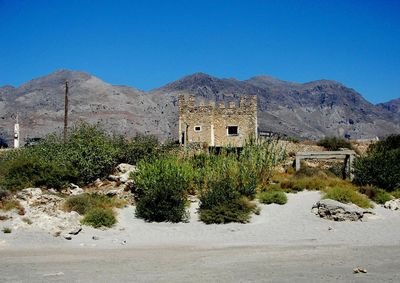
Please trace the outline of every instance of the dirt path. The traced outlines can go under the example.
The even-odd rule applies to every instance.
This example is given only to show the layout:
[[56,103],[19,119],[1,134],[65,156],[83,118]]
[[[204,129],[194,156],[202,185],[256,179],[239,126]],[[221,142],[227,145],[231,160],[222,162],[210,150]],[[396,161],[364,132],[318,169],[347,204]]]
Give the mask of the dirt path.
[[[288,247],[268,246],[232,247],[208,249],[193,247],[144,247],[121,249],[101,250],[95,249],[43,250],[1,251],[0,282],[207,282],[338,282],[400,282],[400,246],[378,247],[320,246],[292,246]],[[353,274],[352,269],[358,266],[366,268],[369,273],[363,274]]]

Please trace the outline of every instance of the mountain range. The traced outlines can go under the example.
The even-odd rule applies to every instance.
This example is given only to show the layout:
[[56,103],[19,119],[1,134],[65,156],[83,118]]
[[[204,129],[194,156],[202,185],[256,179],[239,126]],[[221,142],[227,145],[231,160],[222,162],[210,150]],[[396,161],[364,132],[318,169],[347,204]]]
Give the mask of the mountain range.
[[162,139],[177,139],[177,130],[178,110],[177,99],[180,94],[193,94],[199,100],[232,101],[244,95],[258,95],[258,113],[259,129],[305,139],[317,139],[327,136],[339,136],[354,139],[367,139],[384,136],[393,133],[400,133],[400,98],[388,102],[375,105],[367,101],[356,91],[338,82],[327,80],[319,80],[306,83],[297,83],[284,81],[268,76],[256,76],[247,80],[221,79],[202,73],[195,73],[156,89],[147,92],[127,86],[111,85],[87,73],[67,70],[60,70],[46,76],[34,79],[18,87],[8,86],[0,87],[0,136],[10,143],[12,139],[15,114],[18,112],[22,139],[41,137],[51,132],[61,131],[63,125],[65,80],[69,82],[70,104],[69,111],[70,125],[80,121],[99,123],[107,130],[130,137],[139,134],[153,134]]

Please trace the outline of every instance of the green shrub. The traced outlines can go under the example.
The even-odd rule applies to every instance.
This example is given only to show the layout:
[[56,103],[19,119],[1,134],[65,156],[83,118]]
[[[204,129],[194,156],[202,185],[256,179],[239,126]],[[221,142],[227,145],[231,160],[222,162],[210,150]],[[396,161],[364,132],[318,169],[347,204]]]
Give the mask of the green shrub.
[[257,209],[256,205],[250,202],[246,197],[241,197],[228,202],[220,203],[211,207],[206,209],[204,208],[200,210],[200,220],[207,224],[224,224],[234,222],[245,223],[249,222],[252,212],[257,213]]
[[362,185],[367,185],[367,184],[376,186],[390,192],[400,186],[400,135],[393,135],[388,137],[388,138],[370,146],[366,155],[356,159],[353,165],[354,169],[354,183]]
[[162,221],[175,222],[179,222],[187,219],[186,206],[186,191],[191,187],[191,183],[194,178],[194,172],[189,162],[170,155],[165,155],[156,159],[146,160],[142,160],[138,165],[138,171],[132,174],[135,184],[140,190],[137,191],[137,195],[136,216],[147,221],[164,222]]
[[323,198],[326,199],[332,199],[346,204],[348,203],[352,203],[360,207],[365,208],[371,208],[372,206],[370,202],[367,197],[361,194],[352,188],[346,187],[333,187],[326,190],[326,193]]
[[97,126],[93,126],[86,124],[80,124],[69,133],[68,140],[64,147],[67,161],[75,168],[78,176],[78,184],[85,184],[108,175],[114,168],[118,162],[117,158],[119,153],[119,149],[115,147],[114,139]]
[[2,185],[9,190],[26,188],[31,187],[37,187],[46,186],[58,189],[66,185],[70,180],[74,180],[70,169],[54,160],[50,160],[46,157],[42,157],[30,148],[22,151],[6,162],[1,169],[4,173],[5,177],[2,181]]
[[4,227],[2,230],[3,233],[11,233],[12,231],[12,229],[8,227]]
[[66,142],[61,135],[52,134],[41,140],[37,145],[15,151],[6,152],[0,156],[0,185],[7,189],[20,189],[32,186],[37,187],[51,187],[57,189],[64,187],[69,183],[86,184],[109,175],[118,163],[125,162],[135,164],[138,160],[158,155],[160,151],[157,140],[153,137],[147,136],[139,136],[130,141],[120,136],[108,135],[98,126],[82,123],[70,128]]
[[111,227],[117,222],[113,211],[110,209],[98,207],[97,208],[93,208],[87,212],[81,222],[83,224],[91,226],[95,228],[106,227]]
[[322,146],[328,150],[335,151],[340,149],[341,148],[353,149],[353,147],[349,141],[342,138],[334,137],[327,137],[323,139],[322,139],[319,141],[318,141],[317,145]]
[[332,165],[334,166],[329,167],[328,172],[339,178],[347,177],[348,176],[343,176],[344,174],[343,169],[343,165],[335,164],[337,165]]
[[203,180],[199,196],[200,202],[200,209],[210,209],[223,203],[229,202],[239,198],[241,194],[240,187],[241,183],[239,173],[240,169],[238,159],[233,155],[222,155],[213,157],[210,164],[202,171]]
[[293,143],[297,143],[296,144],[300,142],[300,139],[296,137],[292,137],[290,136],[285,139],[288,141]]
[[259,192],[274,191],[283,191],[283,188],[282,188],[280,183],[272,183],[274,184],[270,184],[266,186],[262,186],[259,188]]
[[256,140],[250,138],[246,143],[240,153],[240,172],[243,174],[242,179],[247,180],[249,188],[245,190],[251,191],[254,195],[255,191],[254,184],[260,183],[261,184],[267,184],[273,173],[277,165],[286,159],[286,150],[279,143],[278,139]]
[[287,197],[285,193],[281,191],[265,191],[258,194],[258,198],[261,203],[267,204],[271,204],[273,203],[281,205],[285,204],[287,201]]
[[397,199],[400,198],[400,190],[398,189],[392,192],[391,193],[392,196]]
[[70,197],[66,199],[64,206],[65,210],[70,211],[76,211],[81,215],[85,215],[89,211],[95,208],[111,209],[115,207],[121,207],[122,203],[114,198],[103,195],[97,194],[91,194],[85,193],[78,195],[74,196],[70,196]]
[[[131,175],[137,187],[136,194],[137,200],[136,215],[149,221],[169,221],[176,222],[184,220],[186,216],[186,192],[194,193],[198,190],[200,201],[200,211],[208,210],[213,212],[220,211],[221,205],[225,206],[231,202],[235,203],[243,196],[253,200],[256,191],[257,185],[264,182],[271,176],[275,166],[284,159],[285,155],[284,151],[275,140],[260,142],[250,139],[241,151],[230,149],[223,149],[219,152],[195,154],[185,158],[172,157],[168,155],[139,162],[139,171]],[[228,209],[234,209],[230,205]]]
[[143,159],[155,157],[159,155],[161,150],[160,151],[160,146],[157,138],[153,136],[148,136],[140,135],[135,137],[129,141],[121,140],[118,144],[121,149],[119,161],[121,163],[126,163],[136,165],[139,161]]
[[13,210],[14,209],[23,210],[23,208],[20,203],[20,202],[14,199],[8,199],[6,198],[0,201],[0,210],[7,211]]
[[373,186],[363,186],[358,189],[360,193],[364,194],[365,195],[369,198],[375,202],[379,204],[383,204],[388,201],[392,199],[391,195],[384,190],[382,189],[377,188]]
[[391,195],[385,191],[383,190],[379,190],[376,195],[372,200],[377,203],[380,204],[384,204],[388,201],[392,199]]

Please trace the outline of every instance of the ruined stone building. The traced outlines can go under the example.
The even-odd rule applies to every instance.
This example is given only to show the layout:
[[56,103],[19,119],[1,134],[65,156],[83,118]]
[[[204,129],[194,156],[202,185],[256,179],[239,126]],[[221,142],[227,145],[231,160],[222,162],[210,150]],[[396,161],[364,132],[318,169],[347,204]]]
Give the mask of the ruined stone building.
[[180,144],[185,146],[192,143],[199,143],[214,147],[222,147],[226,146],[241,147],[250,136],[257,137],[257,96],[241,97],[238,105],[232,101],[227,104],[220,102],[216,106],[214,101],[197,103],[194,96],[185,97],[182,94],[179,98],[179,126]]

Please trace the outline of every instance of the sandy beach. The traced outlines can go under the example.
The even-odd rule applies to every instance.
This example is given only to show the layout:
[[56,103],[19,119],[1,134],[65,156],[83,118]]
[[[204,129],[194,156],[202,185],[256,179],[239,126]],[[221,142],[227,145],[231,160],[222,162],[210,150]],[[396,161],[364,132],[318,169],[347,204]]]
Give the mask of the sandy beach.
[[[0,282],[118,282],[124,280],[130,282],[203,282],[207,280],[222,282],[328,282],[332,281],[371,282],[398,282],[400,278],[400,256],[400,213],[377,206],[373,209],[374,214],[362,222],[336,222],[322,219],[311,213],[311,206],[321,198],[320,192],[303,192],[296,194],[288,194],[289,202],[285,205],[260,205],[262,214],[254,216],[249,224],[206,225],[198,221],[196,211],[197,203],[192,203],[190,221],[186,223],[148,223],[134,217],[134,207],[129,207],[118,210],[118,224],[112,229],[100,230],[85,226],[81,232],[69,241],[34,228],[18,229],[9,234],[0,234]],[[353,274],[353,269],[358,266],[367,269],[367,274]]]

